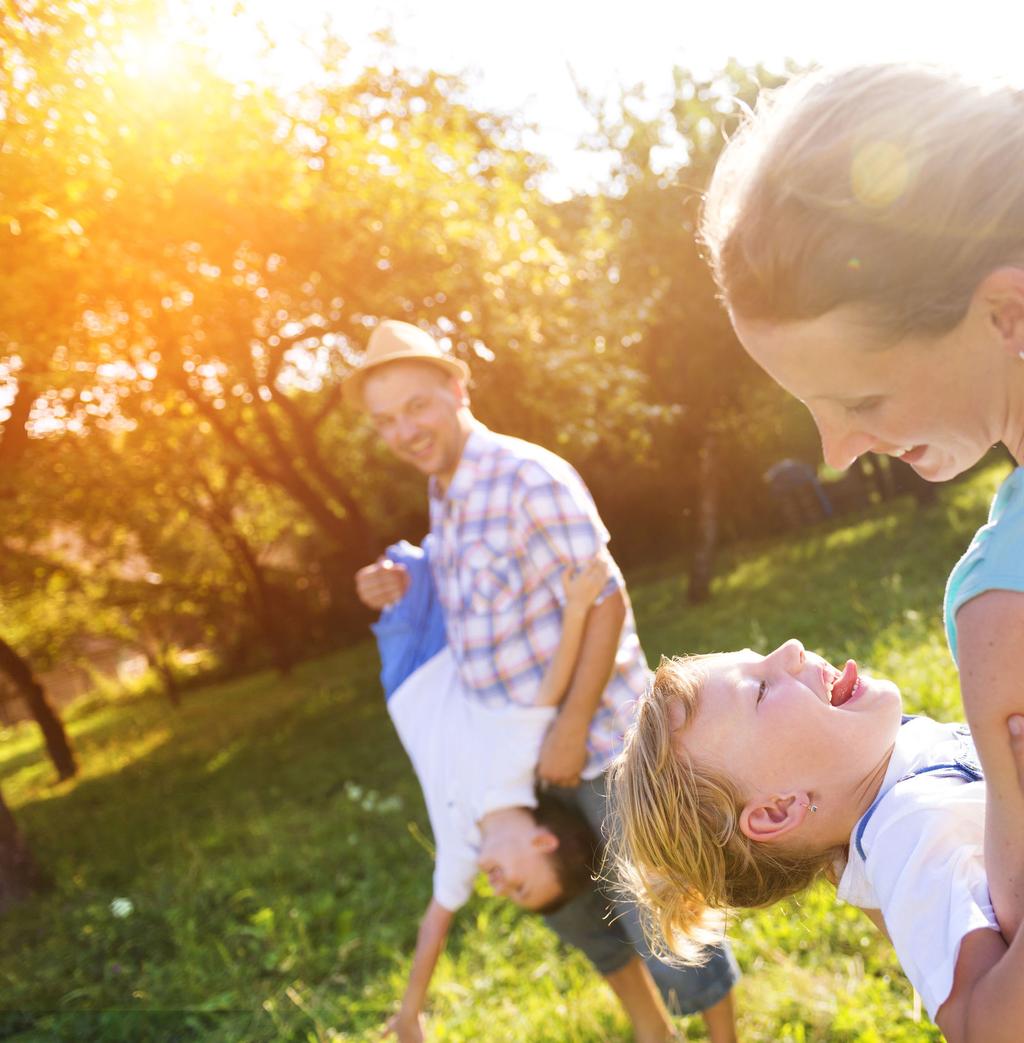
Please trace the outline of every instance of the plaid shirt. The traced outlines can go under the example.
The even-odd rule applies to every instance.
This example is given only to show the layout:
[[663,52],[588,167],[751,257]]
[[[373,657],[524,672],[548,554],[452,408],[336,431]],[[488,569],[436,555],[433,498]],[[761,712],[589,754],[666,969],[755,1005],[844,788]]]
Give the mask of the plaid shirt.
[[[487,705],[531,705],[561,637],[564,596],[561,580],[562,569],[583,565],[607,544],[609,536],[580,477],[566,461],[531,443],[494,433],[476,422],[449,487],[442,495],[433,479],[430,484],[430,562],[445,618],[448,640],[466,686]],[[650,676],[628,604],[612,675],[591,722],[584,778],[597,777],[621,748],[624,731]],[[624,585],[616,569],[599,601]]]

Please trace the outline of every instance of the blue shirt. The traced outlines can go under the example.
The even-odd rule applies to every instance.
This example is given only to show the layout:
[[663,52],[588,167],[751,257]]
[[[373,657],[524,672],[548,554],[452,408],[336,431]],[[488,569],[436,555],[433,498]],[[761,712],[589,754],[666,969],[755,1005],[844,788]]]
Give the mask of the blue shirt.
[[966,602],[990,590],[1024,591],[1024,467],[1018,467],[1004,481],[992,502],[988,522],[978,530],[966,552],[951,572],[947,582],[944,603],[944,617],[948,641],[954,660],[958,658],[956,614]]
[[387,548],[386,557],[394,563],[404,565],[410,575],[410,583],[405,595],[395,604],[384,609],[378,621],[370,626],[376,637],[382,666],[381,682],[388,700],[409,676],[441,650],[447,641],[443,614],[431,574],[427,552],[403,540]]

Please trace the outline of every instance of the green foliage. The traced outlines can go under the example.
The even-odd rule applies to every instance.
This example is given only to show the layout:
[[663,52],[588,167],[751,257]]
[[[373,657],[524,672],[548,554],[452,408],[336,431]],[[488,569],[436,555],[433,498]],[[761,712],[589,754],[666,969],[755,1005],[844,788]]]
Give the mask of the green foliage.
[[[429,897],[431,854],[425,809],[379,698],[372,647],[365,645],[299,667],[286,684],[266,673],[191,692],[173,718],[152,694],[82,707],[68,722],[83,767],[80,779],[54,787],[35,730],[25,725],[2,734],[0,770],[4,792],[56,887],[5,918],[0,984],[8,1013],[0,1023],[12,1039],[194,1040],[370,1040],[402,991],[417,920]],[[944,490],[936,506],[910,514],[910,503],[886,504],[851,524],[822,525],[800,540],[769,540],[737,546],[719,580],[719,598],[699,609],[685,609],[684,580],[670,563],[632,577],[632,594],[648,656],[749,644],[763,649],[794,633],[834,659],[849,654],[902,682],[908,707],[951,719],[958,714],[955,675],[942,639],[939,611],[944,574],[978,523],[1005,468],[1001,463]],[[935,1027],[913,1018],[913,997],[889,947],[855,909],[839,906],[824,885],[782,907],[739,917],[729,930],[746,977],[738,993],[741,1033],[750,1040],[865,1042],[938,1040]],[[436,1039],[590,1041],[627,1038],[627,1027],[610,993],[577,954],[565,953],[539,920],[486,896],[484,885],[460,917],[430,996]],[[687,1038],[703,1038],[698,1018],[689,1020]]]
[[[340,387],[377,320],[390,316],[419,321],[474,365],[481,416],[577,454],[643,428],[639,374],[605,347],[604,252],[557,236],[561,220],[534,187],[542,162],[526,148],[520,120],[474,107],[458,77],[398,67],[386,38],[366,67],[354,66],[342,41],[328,37],[311,43],[308,81],[297,90],[231,81],[218,71],[203,33],[164,49],[164,68],[146,68],[146,48],[169,44],[167,4],[85,0],[68,5],[45,2],[0,13],[7,59],[0,67],[0,107],[6,117],[0,234],[0,382],[14,398],[0,438],[1,491],[19,507],[0,524],[0,541],[36,546],[58,526],[86,528],[92,566],[101,533],[107,572],[86,593],[85,570],[60,559],[75,598],[94,607],[92,623],[159,642],[177,626],[234,648],[263,628],[252,579],[238,563],[240,537],[257,558],[274,556],[285,528],[292,562],[307,576],[304,590],[276,588],[277,609],[320,643],[363,620],[354,606],[350,575],[394,537],[423,527],[422,484],[385,461],[361,421],[341,405]],[[59,633],[0,576],[14,620],[10,637],[25,656],[59,656],[82,613],[70,611]],[[118,584],[132,555],[151,561],[152,590]],[[211,514],[218,500],[237,502],[215,525]],[[254,18],[240,3],[233,18]]]

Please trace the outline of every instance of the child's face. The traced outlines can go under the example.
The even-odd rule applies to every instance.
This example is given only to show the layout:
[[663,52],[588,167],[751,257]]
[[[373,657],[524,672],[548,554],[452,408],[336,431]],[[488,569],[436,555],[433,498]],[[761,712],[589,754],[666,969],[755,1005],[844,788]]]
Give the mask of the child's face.
[[978,350],[964,324],[940,337],[910,337],[885,347],[864,316],[854,307],[841,307],[813,319],[778,324],[732,318],[738,336],[748,353],[778,384],[805,404],[817,424],[826,463],[843,470],[866,451],[887,454],[904,460],[928,481],[940,481],[954,477],[975,463],[1003,435],[988,397],[994,381],[981,369],[993,360]]
[[793,639],[764,657],[750,650],[721,655],[708,661],[707,676],[693,721],[677,731],[675,741],[694,759],[719,770],[735,780],[745,798],[802,790],[812,792],[855,790],[889,755],[902,717],[901,695],[893,683],[860,675],[852,661],[844,671],[837,670]]
[[497,895],[508,898],[518,905],[529,910],[541,909],[557,899],[563,892],[550,854],[558,848],[558,839],[551,831],[536,824],[531,813],[525,809],[519,809],[519,813],[503,823],[500,829],[490,830],[485,834],[478,859],[479,869],[487,875],[492,888]]

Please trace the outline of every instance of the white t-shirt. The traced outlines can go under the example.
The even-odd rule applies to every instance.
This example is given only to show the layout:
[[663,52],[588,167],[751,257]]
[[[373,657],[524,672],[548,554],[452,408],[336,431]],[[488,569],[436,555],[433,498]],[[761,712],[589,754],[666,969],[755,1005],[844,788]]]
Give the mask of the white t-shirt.
[[[880,910],[903,970],[920,995],[932,1019],[950,993],[962,938],[978,928],[998,929],[990,899],[983,859],[985,784],[970,777],[977,774],[977,755],[966,725],[940,723],[924,717],[908,718],[899,731],[890,763],[874,806],[858,823],[851,836],[849,859],[837,887],[839,897],[862,908]],[[935,770],[905,778],[912,773],[950,763],[966,767],[962,772]]]
[[405,680],[388,701],[388,711],[417,774],[423,793],[435,840],[434,899],[453,912],[467,901],[473,889],[481,840],[478,822],[487,813],[506,807],[535,807],[534,774],[543,738],[558,709],[554,707],[504,706],[493,708],[483,706],[465,690],[450,650],[446,646]]

